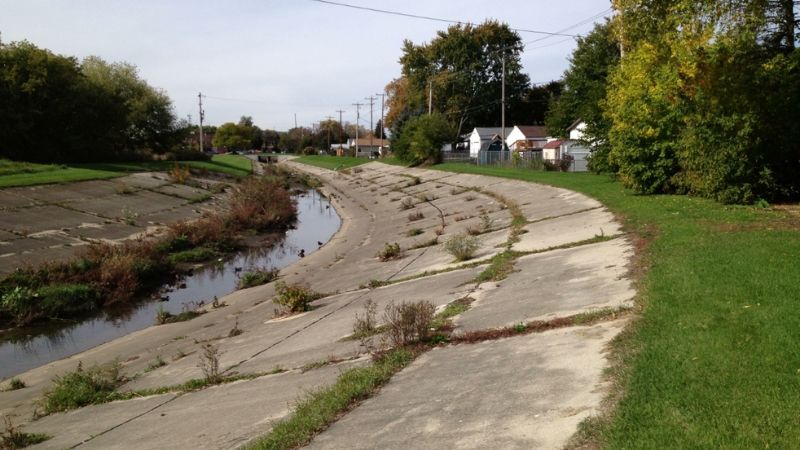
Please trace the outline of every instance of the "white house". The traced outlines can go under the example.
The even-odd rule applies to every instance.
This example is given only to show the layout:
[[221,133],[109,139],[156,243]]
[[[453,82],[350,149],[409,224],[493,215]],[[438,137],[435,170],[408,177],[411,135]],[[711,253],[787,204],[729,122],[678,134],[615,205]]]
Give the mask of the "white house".
[[506,138],[506,144],[511,151],[518,151],[537,150],[542,148],[548,141],[553,139],[548,137],[544,126],[532,126],[518,125],[513,128]]
[[502,127],[476,127],[469,136],[469,149],[471,157],[477,157],[479,152],[479,151],[488,149],[493,142],[500,141],[509,135],[512,130],[509,126],[505,130],[506,132],[504,137],[501,137],[502,131]]
[[587,171],[588,157],[591,152],[590,148],[582,141],[585,129],[585,122],[578,120],[567,128],[569,135],[569,139],[553,140],[543,145],[542,156],[545,161],[549,161],[555,163],[561,160],[567,155],[572,157],[573,161],[568,171],[580,172]]

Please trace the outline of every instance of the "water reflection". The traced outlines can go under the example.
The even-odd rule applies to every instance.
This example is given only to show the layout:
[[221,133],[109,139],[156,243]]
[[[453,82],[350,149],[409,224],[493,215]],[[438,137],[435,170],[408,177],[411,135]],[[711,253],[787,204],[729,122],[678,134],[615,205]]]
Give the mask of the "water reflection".
[[[240,273],[252,267],[273,267],[282,268],[299,260],[298,252],[303,249],[307,256],[319,247],[318,242],[327,242],[339,228],[340,219],[326,199],[314,190],[296,196],[298,211],[297,227],[286,232],[284,239],[272,246],[251,248],[227,259],[198,270],[176,281],[165,294],[169,300],[143,302],[131,307],[122,307],[108,310],[99,315],[81,320],[51,323],[45,328],[28,328],[3,335],[0,345],[0,378],[6,378],[47,363],[75,354],[129,333],[153,325],[156,312],[160,307],[176,315],[186,307],[200,301],[210,302],[215,297],[221,297],[235,290]],[[274,242],[280,236],[264,236],[260,238],[267,242]]]

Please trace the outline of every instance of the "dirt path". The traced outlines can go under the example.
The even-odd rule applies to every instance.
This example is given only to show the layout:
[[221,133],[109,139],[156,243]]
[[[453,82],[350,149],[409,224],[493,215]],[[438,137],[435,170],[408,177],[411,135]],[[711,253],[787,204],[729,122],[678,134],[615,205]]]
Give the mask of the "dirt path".
[[[330,294],[315,303],[312,312],[274,320],[273,284],[240,291],[221,299],[227,306],[213,310],[191,321],[149,328],[67,359],[21,374],[29,388],[0,393],[0,413],[16,413],[17,421],[29,422],[35,403],[55,375],[74,369],[80,360],[85,366],[119,359],[131,380],[122,390],[162,387],[201,377],[197,352],[202,343],[212,342],[221,349],[220,365],[228,374],[263,374],[255,378],[182,394],[171,393],[87,407],[67,413],[51,415],[26,424],[25,431],[49,433],[53,438],[34,448],[233,448],[269,431],[271,424],[289,414],[294,400],[310,389],[331,384],[341,370],[369,362],[358,342],[341,339],[352,333],[353,317],[368,299],[376,303],[380,312],[389,302],[427,300],[440,307],[467,296],[475,300],[468,311],[455,318],[455,334],[629,305],[634,293],[625,273],[633,251],[612,217],[598,202],[570,191],[521,182],[371,163],[343,174],[285,161],[285,165],[314,174],[326,183],[323,189],[344,219],[338,233],[323,248],[281,272],[286,283],[305,283],[315,291]],[[473,344],[451,345],[431,350],[394,378],[377,396],[367,401],[316,438],[311,447],[334,448],[551,448],[563,445],[582,420],[595,412],[603,395],[602,369],[608,364],[603,355],[607,343],[622,329],[624,319],[590,326],[579,326]],[[510,247],[519,252],[512,274],[501,281],[477,283],[475,278],[487,264],[459,268],[440,243],[468,228],[479,229],[480,247],[474,260],[485,261]],[[396,242],[404,249],[404,258],[382,262],[375,256],[386,244]],[[158,356],[168,364],[145,371]],[[390,284],[374,289],[362,288],[372,281]],[[229,331],[235,326],[244,333],[234,336]]]

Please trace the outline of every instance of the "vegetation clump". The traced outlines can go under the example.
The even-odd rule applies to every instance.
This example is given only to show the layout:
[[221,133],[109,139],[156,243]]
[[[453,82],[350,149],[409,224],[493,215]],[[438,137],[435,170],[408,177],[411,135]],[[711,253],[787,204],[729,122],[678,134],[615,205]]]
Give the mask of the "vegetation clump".
[[27,433],[21,430],[20,427],[14,425],[10,417],[4,415],[4,429],[0,435],[0,449],[5,450],[13,450],[20,449],[43,442],[51,438],[51,436],[40,433]]
[[313,291],[309,288],[298,284],[294,285],[288,285],[283,281],[278,281],[275,286],[277,295],[272,299],[275,303],[285,308],[291,313],[307,311],[311,309],[311,302],[322,297],[322,295]]
[[390,244],[386,242],[384,248],[377,254],[378,258],[382,261],[387,261],[400,258],[403,256],[403,251],[398,243]]
[[475,237],[464,234],[458,234],[453,236],[444,243],[444,247],[446,251],[456,258],[457,261],[465,261],[471,259],[477,251],[479,247],[479,242]]
[[115,399],[115,390],[124,380],[120,374],[121,366],[118,361],[103,365],[97,365],[85,370],[80,362],[75,371],[54,378],[54,384],[52,389],[44,394],[42,406],[46,414],[74,409],[93,404],[104,403]]
[[387,328],[386,333],[391,346],[395,348],[400,348],[412,343],[425,341],[428,337],[430,333],[432,320],[434,316],[435,308],[430,302],[424,301],[416,302],[403,302],[399,304],[391,303],[387,306],[384,312],[384,321]]
[[269,283],[277,279],[279,275],[279,270],[275,269],[259,268],[254,268],[241,274],[237,287],[240,289],[244,289]]

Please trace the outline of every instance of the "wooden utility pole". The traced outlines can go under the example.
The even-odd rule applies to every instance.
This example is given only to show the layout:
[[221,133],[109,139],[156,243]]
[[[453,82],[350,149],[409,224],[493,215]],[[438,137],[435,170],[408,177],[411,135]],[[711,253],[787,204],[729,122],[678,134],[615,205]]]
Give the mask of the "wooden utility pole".
[[505,157],[504,153],[505,149],[505,83],[506,61],[505,50],[502,57],[502,73],[501,96],[501,149],[500,160],[504,161]]
[[202,105],[202,93],[198,93],[199,115],[199,139],[200,151],[204,153],[204,134],[203,129],[204,111]]
[[355,141],[356,145],[355,156],[358,156],[359,150],[359,145],[358,141],[359,135],[359,131],[360,111],[360,107],[364,105],[365,104],[359,103],[354,103],[353,106],[356,106],[357,110],[357,118],[355,126],[356,126],[356,136]]
[[370,101],[370,152],[371,150],[374,146],[374,139],[373,116],[373,107],[374,101],[376,98],[375,96],[371,96],[366,98],[364,98]]
[[343,110],[337,110],[336,112],[340,113],[339,114],[340,133],[339,146],[339,150],[340,156],[342,153],[342,146],[343,142],[342,142],[344,135],[344,129],[342,120],[342,116],[343,112],[346,112]]

